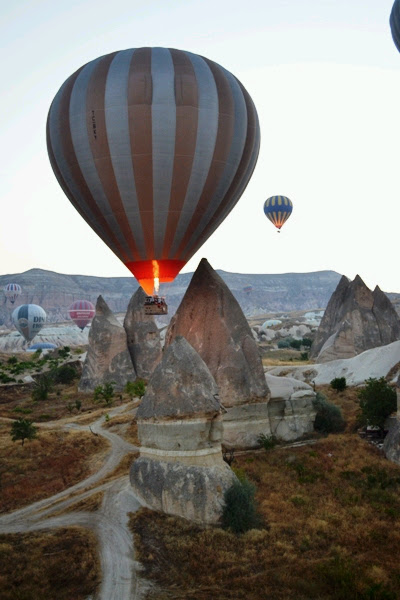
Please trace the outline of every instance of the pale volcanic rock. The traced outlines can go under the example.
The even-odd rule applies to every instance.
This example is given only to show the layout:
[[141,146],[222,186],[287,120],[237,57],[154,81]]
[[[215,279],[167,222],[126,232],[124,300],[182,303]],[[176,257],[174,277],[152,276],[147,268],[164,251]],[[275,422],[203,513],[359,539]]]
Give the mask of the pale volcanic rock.
[[217,523],[222,513],[224,493],[233,483],[235,476],[222,457],[222,409],[218,397],[218,390],[215,381],[206,365],[199,355],[183,337],[178,336],[164,352],[162,361],[155,369],[136,415],[140,442],[140,456],[132,464],[130,478],[134,493],[143,504],[153,509],[201,523]]
[[400,322],[396,312],[389,299],[377,286],[372,293],[358,275],[351,283],[344,275],[329,302],[319,327],[310,352],[310,356],[321,362],[353,357],[369,349],[389,344],[400,339]]
[[145,379],[149,379],[156,366],[161,360],[162,352],[160,333],[153,316],[145,314],[144,305],[146,294],[140,286],[130,300],[124,322],[124,326],[127,337],[128,349],[130,353],[133,365],[138,377]]
[[259,350],[249,325],[238,303],[222,279],[203,258],[194,274],[180,306],[171,321],[166,336],[166,346],[172,343],[176,336],[183,335],[199,354],[210,370],[218,386],[221,403],[227,410],[224,416],[224,428],[223,441],[226,446],[238,448],[257,446],[260,432],[267,427],[269,390],[265,379]]
[[166,336],[166,347],[170,344],[176,336],[183,335],[200,355],[210,370],[218,385],[221,402],[226,408],[246,402],[268,401],[269,391],[265,381],[260,354],[249,325],[238,303],[222,279],[212,268],[206,259],[202,259],[192,278],[191,282],[181,303],[169,326]]
[[134,381],[136,377],[127,345],[127,339],[125,330],[110,310],[103,298],[99,295],[96,305],[96,313],[89,332],[89,346],[79,386],[79,391],[92,391],[99,385],[103,385],[107,382],[114,382],[116,391],[121,391],[128,381]]

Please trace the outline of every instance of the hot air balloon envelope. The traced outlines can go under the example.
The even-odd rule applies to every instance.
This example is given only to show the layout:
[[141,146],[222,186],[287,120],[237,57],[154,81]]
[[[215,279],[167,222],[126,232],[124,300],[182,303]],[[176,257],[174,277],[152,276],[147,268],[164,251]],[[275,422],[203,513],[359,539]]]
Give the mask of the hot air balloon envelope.
[[44,325],[46,321],[46,313],[40,306],[33,304],[25,304],[15,309],[12,314],[12,320],[16,328],[28,342],[32,340],[37,335]]
[[14,303],[17,297],[21,294],[22,290],[20,285],[15,283],[8,283],[4,289],[5,294],[6,298],[10,300],[11,304],[15,304]]
[[58,347],[54,344],[46,342],[41,342],[43,343],[36,343],[30,346],[27,350],[27,352],[34,352],[38,350],[52,350],[57,348]]
[[90,322],[93,318],[95,314],[95,309],[94,305],[90,302],[85,300],[80,300],[73,303],[69,308],[68,313],[70,317],[82,331]]
[[67,79],[53,100],[47,121],[47,147],[52,168],[63,190],[78,212],[134,275],[148,295],[152,294],[158,283],[172,281],[185,264],[217,228],[233,208],[244,191],[254,169],[259,152],[260,132],[256,110],[250,96],[235,76],[211,60],[186,51],[163,48],[139,48],[115,52],[90,61]]
[[290,199],[285,196],[273,196],[267,199],[264,204],[264,212],[268,219],[280,230],[283,225],[291,215],[293,209],[293,205]]
[[398,51],[400,52],[400,0],[395,0],[394,4],[393,4],[390,16],[390,24],[392,36],[394,42]]

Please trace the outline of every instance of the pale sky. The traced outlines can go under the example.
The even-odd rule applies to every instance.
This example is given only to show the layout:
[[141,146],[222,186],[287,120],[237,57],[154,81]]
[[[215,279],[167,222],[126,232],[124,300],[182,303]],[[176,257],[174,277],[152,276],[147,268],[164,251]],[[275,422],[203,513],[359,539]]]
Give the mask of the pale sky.
[[[255,172],[242,198],[221,226],[182,270],[193,271],[204,255],[215,269],[245,273],[305,272],[331,269],[352,278],[358,273],[370,288],[377,284],[385,291],[400,292],[399,248],[400,56],[390,36],[389,17],[393,0],[169,0],[116,0],[105,2],[101,0],[15,1],[1,8],[1,93],[0,274],[21,272],[36,267],[64,273],[104,276],[129,276],[128,270],[81,218],[64,195],[54,175],[47,157],[45,127],[49,105],[64,80],[86,62],[112,51],[145,46],[163,46],[196,52],[226,67],[243,83],[255,102],[261,124],[261,149]],[[292,215],[279,236],[262,211],[265,198],[277,194],[287,195],[294,203]]]

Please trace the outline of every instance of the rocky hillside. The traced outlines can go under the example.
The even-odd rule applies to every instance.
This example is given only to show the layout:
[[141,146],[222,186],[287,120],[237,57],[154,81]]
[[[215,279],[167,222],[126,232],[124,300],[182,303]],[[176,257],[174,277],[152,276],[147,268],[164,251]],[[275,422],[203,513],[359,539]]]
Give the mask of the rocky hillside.
[[[86,299],[95,304],[98,296],[101,294],[113,312],[125,312],[131,297],[138,287],[137,281],[132,276],[111,278],[76,275],[66,275],[40,269],[33,269],[19,274],[8,274],[0,276],[0,324],[9,324],[13,306],[6,299],[3,290],[7,283],[18,283],[22,288],[22,294],[14,304],[33,303],[38,304],[44,308],[48,316],[48,322],[53,323],[63,322],[68,319],[67,312],[69,307],[75,300]],[[219,269],[218,274],[222,277],[238,301],[247,317],[274,312],[325,308],[342,275],[332,271],[322,271],[310,273],[266,274],[241,274],[225,272]],[[178,276],[174,282],[161,286],[160,294],[165,295],[170,308],[169,315],[162,318],[167,321],[176,310],[192,277],[192,272]]]

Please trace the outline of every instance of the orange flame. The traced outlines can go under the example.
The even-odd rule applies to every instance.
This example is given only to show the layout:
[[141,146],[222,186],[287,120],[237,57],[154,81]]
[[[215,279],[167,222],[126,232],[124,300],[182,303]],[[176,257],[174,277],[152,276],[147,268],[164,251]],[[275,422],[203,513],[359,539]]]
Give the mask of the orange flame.
[[154,290],[157,295],[159,291],[159,268],[158,261],[156,260],[152,260],[153,273],[154,285]]

